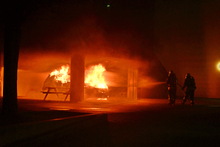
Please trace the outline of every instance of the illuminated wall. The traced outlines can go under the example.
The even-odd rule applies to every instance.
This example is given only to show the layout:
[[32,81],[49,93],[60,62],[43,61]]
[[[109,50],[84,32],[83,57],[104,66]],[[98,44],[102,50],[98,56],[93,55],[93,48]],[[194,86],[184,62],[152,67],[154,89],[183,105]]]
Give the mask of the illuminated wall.
[[[41,92],[43,84],[46,78],[49,74],[50,73],[44,72],[40,73],[32,71],[31,69],[27,70],[18,70],[18,83],[17,81],[18,89],[18,98],[30,99],[34,99],[43,100],[44,96]],[[52,98],[56,98],[54,94],[53,96],[48,96],[48,99]]]

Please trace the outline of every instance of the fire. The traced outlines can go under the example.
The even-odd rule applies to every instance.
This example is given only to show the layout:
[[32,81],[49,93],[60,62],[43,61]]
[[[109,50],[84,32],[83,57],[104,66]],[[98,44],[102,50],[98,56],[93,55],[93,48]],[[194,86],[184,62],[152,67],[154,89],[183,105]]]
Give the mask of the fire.
[[[85,81],[84,83],[92,87],[104,89],[107,89],[108,87],[105,80],[104,73],[106,71],[105,67],[104,67],[100,64],[92,66],[90,68],[86,70],[85,75]],[[70,69],[69,65],[64,65],[58,70],[54,70],[54,71],[50,73],[50,77],[54,76],[55,80],[60,81],[62,83],[66,83],[70,82],[70,73],[69,69]]]
[[100,64],[93,66],[89,68],[86,72],[85,80],[85,84],[89,84],[87,85],[97,88],[107,89],[108,87],[106,83],[104,75],[103,75],[106,70],[101,64]]
[[54,76],[55,80],[60,81],[62,83],[66,83],[70,82],[69,67],[69,65],[63,65],[59,70],[55,70],[49,74],[51,75],[49,76]]

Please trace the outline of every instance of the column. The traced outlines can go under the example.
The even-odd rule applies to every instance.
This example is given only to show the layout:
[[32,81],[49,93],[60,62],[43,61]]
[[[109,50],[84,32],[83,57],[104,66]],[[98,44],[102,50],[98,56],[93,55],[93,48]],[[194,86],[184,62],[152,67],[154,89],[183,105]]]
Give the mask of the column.
[[71,58],[71,75],[70,92],[70,102],[79,102],[84,100],[84,75],[85,71],[84,62],[84,55],[80,54],[73,54]]
[[138,78],[138,71],[137,69],[133,67],[129,67],[128,72],[128,81],[127,85],[128,83],[127,92],[127,99],[130,101],[137,100],[137,86],[138,82],[137,84]]

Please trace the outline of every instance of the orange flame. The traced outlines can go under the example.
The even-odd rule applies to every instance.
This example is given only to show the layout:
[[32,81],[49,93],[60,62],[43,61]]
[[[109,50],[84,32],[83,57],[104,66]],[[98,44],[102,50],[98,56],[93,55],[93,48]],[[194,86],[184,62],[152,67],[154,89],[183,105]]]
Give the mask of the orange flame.
[[99,64],[91,67],[86,71],[85,82],[87,84],[90,86],[97,88],[107,89],[108,87],[105,80],[104,75],[103,75],[106,70],[101,64]]
[[67,66],[62,66],[61,69],[57,70],[55,70],[49,74],[51,75],[49,76],[54,76],[55,80],[60,81],[62,83],[66,83],[70,82],[69,67],[69,65],[65,65]]
[[[106,83],[104,75],[103,75],[106,70],[101,64],[97,64],[99,65],[92,66],[88,69],[86,70],[85,75],[85,79],[84,83],[92,87],[98,88],[107,89],[108,87]],[[49,74],[51,75],[49,76],[54,76],[55,80],[60,81],[62,83],[66,83],[70,82],[69,65],[63,65],[59,70],[55,70]]]

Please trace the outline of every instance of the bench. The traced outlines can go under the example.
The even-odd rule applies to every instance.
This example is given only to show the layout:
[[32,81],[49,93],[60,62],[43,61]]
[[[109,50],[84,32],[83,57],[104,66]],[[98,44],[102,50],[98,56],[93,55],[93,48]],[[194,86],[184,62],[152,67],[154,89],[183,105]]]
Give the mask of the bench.
[[66,95],[64,101],[66,101],[66,100],[70,94],[70,91],[67,89],[62,89],[62,91],[59,91],[58,88],[54,87],[46,87],[45,89],[47,90],[44,90],[40,91],[44,94],[45,94],[44,99],[45,101],[49,93],[50,94],[56,94],[59,99],[59,94],[63,94]]

